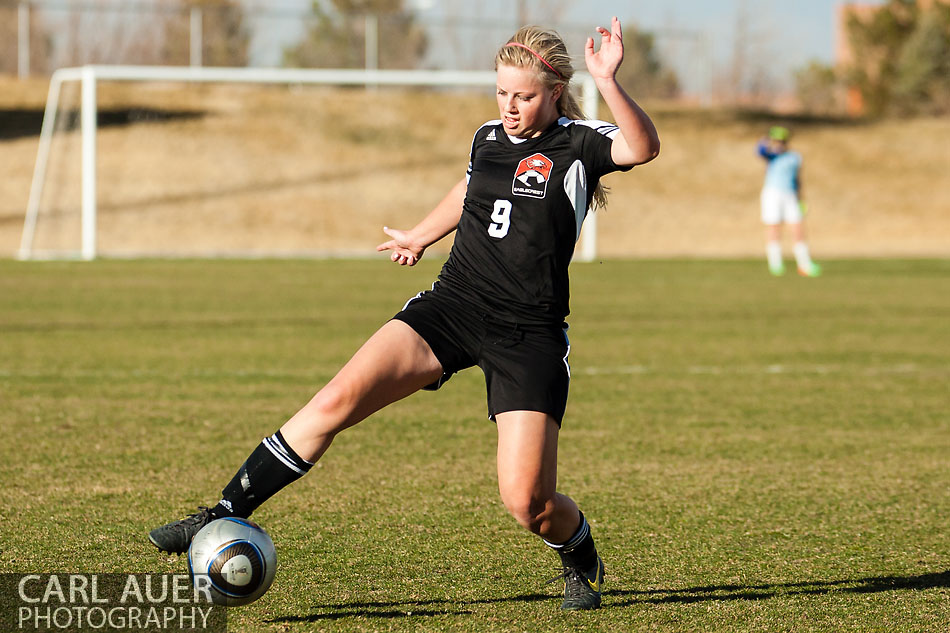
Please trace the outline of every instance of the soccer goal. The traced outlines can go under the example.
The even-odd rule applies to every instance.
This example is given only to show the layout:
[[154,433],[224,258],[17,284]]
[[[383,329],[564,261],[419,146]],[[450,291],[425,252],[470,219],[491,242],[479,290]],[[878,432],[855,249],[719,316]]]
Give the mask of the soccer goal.
[[[464,172],[471,135],[483,121],[498,117],[488,91],[496,84],[494,71],[319,70],[185,67],[89,66],[56,70],[51,79],[18,258],[91,260],[100,257],[232,257],[359,256],[373,253],[383,225],[409,227],[421,218]],[[597,118],[599,95],[590,75],[577,74],[582,105],[588,118]],[[596,214],[588,216],[576,253],[581,261],[596,257]]]

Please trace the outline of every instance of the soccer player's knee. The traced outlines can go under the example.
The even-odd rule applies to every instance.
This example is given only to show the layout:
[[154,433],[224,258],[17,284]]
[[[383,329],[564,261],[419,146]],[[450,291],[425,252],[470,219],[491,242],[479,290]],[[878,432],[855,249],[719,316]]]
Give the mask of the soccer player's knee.
[[503,500],[508,511],[522,527],[534,533],[538,533],[545,522],[549,518],[550,506],[547,499],[543,499],[531,494],[503,493]]
[[322,388],[312,399],[310,405],[313,411],[325,419],[333,419],[345,417],[353,407],[354,401],[353,395],[349,389],[342,385],[332,382]]

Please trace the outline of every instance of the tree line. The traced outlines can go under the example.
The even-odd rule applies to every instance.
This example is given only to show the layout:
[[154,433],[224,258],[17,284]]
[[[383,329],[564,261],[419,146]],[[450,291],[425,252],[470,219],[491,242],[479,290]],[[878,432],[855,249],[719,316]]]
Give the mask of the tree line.
[[[188,65],[191,58],[191,10],[201,9],[201,64],[208,66],[247,66],[250,60],[251,37],[247,4],[236,0],[165,0],[147,8],[139,3],[117,3],[113,0],[89,0],[79,10],[43,9],[43,3],[34,4],[30,16],[30,74],[45,74],[54,69],[50,66],[72,66],[86,64],[139,64]],[[430,46],[427,31],[405,0],[313,0],[304,35],[299,41],[284,48],[282,59],[283,66],[310,68],[366,68],[367,15],[373,17],[378,50],[372,66],[384,69],[418,69]],[[680,87],[676,75],[666,67],[656,49],[654,35],[626,27],[627,60],[622,68],[622,81],[643,96],[675,97]],[[0,0],[0,73],[17,73],[18,1]]]
[[840,68],[814,63],[799,71],[796,76],[799,97],[806,110],[822,113],[840,112],[849,92],[857,95],[863,113],[870,116],[940,115],[950,113],[950,2],[943,0],[924,3],[913,0],[891,0],[870,14],[852,13],[847,18],[845,30],[851,52],[851,61]]

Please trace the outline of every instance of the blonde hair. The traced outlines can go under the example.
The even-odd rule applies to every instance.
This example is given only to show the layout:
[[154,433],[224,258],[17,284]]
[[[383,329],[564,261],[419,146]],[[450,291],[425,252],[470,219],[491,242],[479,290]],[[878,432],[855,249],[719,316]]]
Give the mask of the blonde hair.
[[[582,109],[570,89],[570,82],[575,72],[565,42],[556,31],[530,25],[521,27],[496,54],[495,69],[502,65],[534,70],[544,86],[551,90],[561,85],[561,92],[557,102],[558,115],[574,120],[586,119]],[[605,207],[607,200],[607,189],[599,182],[594,192],[592,209]]]

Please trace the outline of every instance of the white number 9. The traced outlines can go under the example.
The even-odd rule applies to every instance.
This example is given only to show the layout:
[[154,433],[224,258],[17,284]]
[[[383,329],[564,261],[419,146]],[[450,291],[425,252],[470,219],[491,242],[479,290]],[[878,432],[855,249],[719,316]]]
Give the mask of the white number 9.
[[498,198],[495,202],[491,218],[493,222],[489,225],[488,230],[489,235],[495,238],[504,238],[508,233],[510,226],[510,217],[512,206],[510,201]]

